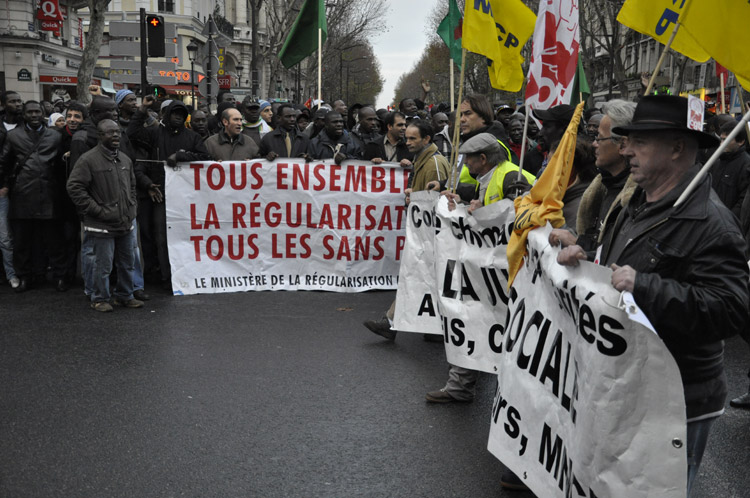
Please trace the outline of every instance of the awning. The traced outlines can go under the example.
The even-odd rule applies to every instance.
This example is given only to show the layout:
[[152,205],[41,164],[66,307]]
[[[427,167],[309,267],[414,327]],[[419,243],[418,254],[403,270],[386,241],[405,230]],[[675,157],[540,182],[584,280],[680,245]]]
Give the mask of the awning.
[[[188,96],[191,95],[192,86],[188,85],[158,85],[162,88],[169,93]],[[198,85],[194,86],[196,96],[205,96],[200,93]]]

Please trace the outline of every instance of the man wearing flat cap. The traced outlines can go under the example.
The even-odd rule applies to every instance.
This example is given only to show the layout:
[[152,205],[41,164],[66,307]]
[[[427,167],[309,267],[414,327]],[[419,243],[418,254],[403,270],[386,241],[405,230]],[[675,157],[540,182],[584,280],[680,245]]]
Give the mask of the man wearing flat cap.
[[[489,133],[479,133],[463,143],[459,149],[459,154],[464,154],[464,162],[470,173],[477,181],[475,196],[471,203],[471,210],[500,201],[509,191],[517,191],[522,184],[527,189],[535,182],[535,177],[527,171],[523,171],[522,180],[518,181],[518,166],[509,161],[497,139]],[[429,403],[438,403],[470,402],[474,400],[476,383],[479,375],[478,371],[451,365],[446,385],[440,390],[428,392],[425,397]],[[447,194],[452,202],[456,202],[460,197],[456,194]]]
[[[623,153],[629,159],[633,179],[638,185],[630,201],[604,235],[599,261],[613,270],[612,284],[618,291],[630,291],[680,368],[686,404],[688,475],[688,496],[700,464],[712,423],[723,413],[727,389],[723,360],[723,340],[745,329],[748,316],[748,267],[745,257],[745,242],[735,218],[712,190],[710,177],[704,177],[684,202],[675,207],[675,202],[698,172],[696,160],[699,149],[719,145],[715,137],[688,127],[688,108],[686,98],[666,96],[646,96],[638,103],[631,125],[613,128],[613,132],[627,137]],[[579,246],[569,246],[561,251],[557,262],[573,266],[589,257]]]

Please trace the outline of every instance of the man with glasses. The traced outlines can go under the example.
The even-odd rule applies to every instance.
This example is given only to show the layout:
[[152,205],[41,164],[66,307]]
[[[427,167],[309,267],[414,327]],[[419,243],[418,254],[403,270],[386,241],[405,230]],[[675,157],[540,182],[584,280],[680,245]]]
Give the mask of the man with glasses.
[[554,245],[562,244],[563,247],[578,244],[587,252],[593,252],[601,242],[601,234],[606,223],[615,219],[634,191],[635,183],[630,179],[630,168],[626,158],[621,152],[625,138],[612,132],[612,128],[630,125],[637,104],[617,99],[605,103],[602,108],[604,114],[599,123],[598,132],[593,142],[596,158],[596,164],[599,174],[592,182],[584,193],[578,210],[575,227],[575,234],[565,229],[554,229],[550,235],[550,243]]

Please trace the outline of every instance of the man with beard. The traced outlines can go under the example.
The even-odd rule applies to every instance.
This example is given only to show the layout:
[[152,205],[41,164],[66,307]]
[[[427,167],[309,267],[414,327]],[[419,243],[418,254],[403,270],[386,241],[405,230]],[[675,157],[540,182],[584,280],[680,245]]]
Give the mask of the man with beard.
[[118,116],[118,122],[122,130],[126,130],[132,115],[137,111],[138,105],[136,95],[131,90],[123,89],[117,92],[115,96],[115,102],[117,106]]
[[343,117],[334,110],[326,114],[325,121],[325,128],[311,142],[309,146],[308,153],[312,158],[317,160],[332,159],[338,164],[347,159],[359,158],[361,152],[359,148],[349,135],[344,133]]
[[384,162],[397,162],[406,167],[411,165],[412,154],[408,149],[404,140],[406,127],[406,121],[403,113],[395,111],[386,115],[385,119],[386,133],[380,140],[373,141],[366,144],[365,150],[363,154],[363,158],[377,164]]
[[91,308],[102,313],[114,310],[110,303],[110,275],[114,262],[117,272],[117,281],[114,293],[114,304],[129,308],[142,308],[144,302],[133,297],[134,252],[137,248],[134,222],[136,214],[136,189],[132,161],[119,150],[121,131],[120,126],[112,120],[105,119],[98,122],[99,143],[95,148],[82,155],[77,162],[67,184],[69,195],[83,216],[84,231],[94,247],[93,255],[94,269],[93,291],[91,295]]
[[277,110],[277,128],[273,131],[265,135],[261,142],[260,152],[260,156],[272,161],[278,157],[287,158],[303,158],[309,162],[310,158],[307,153],[310,141],[308,137],[303,133],[299,131],[296,125],[296,112],[291,104],[282,104]]
[[[74,282],[78,267],[78,255],[81,248],[80,221],[77,210],[65,190],[62,194],[63,242],[66,254],[65,261],[65,280],[69,283]],[[72,164],[70,158],[70,150],[74,134],[80,129],[88,115],[88,110],[86,106],[76,101],[70,101],[66,110],[66,125],[60,132],[62,137],[61,148],[63,152],[63,160],[65,167],[60,169],[60,184],[63,190],[72,170]]]
[[27,101],[22,108],[23,123],[8,132],[0,156],[0,195],[8,197],[9,204],[8,217],[14,238],[13,257],[13,266],[19,281],[16,292],[24,292],[32,287],[33,257],[47,252],[57,291],[66,291],[68,287],[63,277],[65,273],[62,226],[59,222],[60,212],[60,189],[57,183],[60,177],[57,173],[62,155],[60,147],[61,136],[59,131],[45,127],[42,107],[38,101]]

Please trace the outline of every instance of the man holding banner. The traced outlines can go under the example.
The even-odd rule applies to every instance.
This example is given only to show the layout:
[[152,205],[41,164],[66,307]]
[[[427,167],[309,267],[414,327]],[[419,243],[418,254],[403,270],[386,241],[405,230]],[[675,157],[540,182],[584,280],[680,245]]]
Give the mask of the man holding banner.
[[[491,134],[486,132],[477,134],[465,142],[459,149],[459,154],[465,155],[465,168],[470,176],[477,181],[475,199],[471,201],[471,210],[500,201],[511,192],[515,193],[523,185],[527,190],[534,182],[536,177],[523,170],[523,181],[516,181],[519,167],[506,159],[506,154],[499,141]],[[479,375],[478,371],[451,364],[446,385],[439,390],[428,392],[425,397],[429,403],[472,402],[475,395],[475,386]],[[451,204],[460,201],[459,194],[447,193]]]
[[[639,102],[631,125],[615,127],[612,132],[629,137],[623,153],[630,161],[633,178],[638,186],[630,201],[604,236],[600,260],[613,269],[612,284],[618,291],[630,292],[676,361],[682,377],[687,413],[688,494],[699,467],[712,423],[723,413],[727,389],[723,360],[723,340],[744,330],[748,316],[748,266],[745,259],[745,243],[735,218],[712,191],[710,178],[704,178],[683,204],[674,204],[697,172],[695,165],[699,148],[717,146],[717,138],[688,127],[688,107],[686,98],[670,96],[646,96]],[[580,246],[569,246],[559,254],[558,263],[574,266],[588,257]]]

